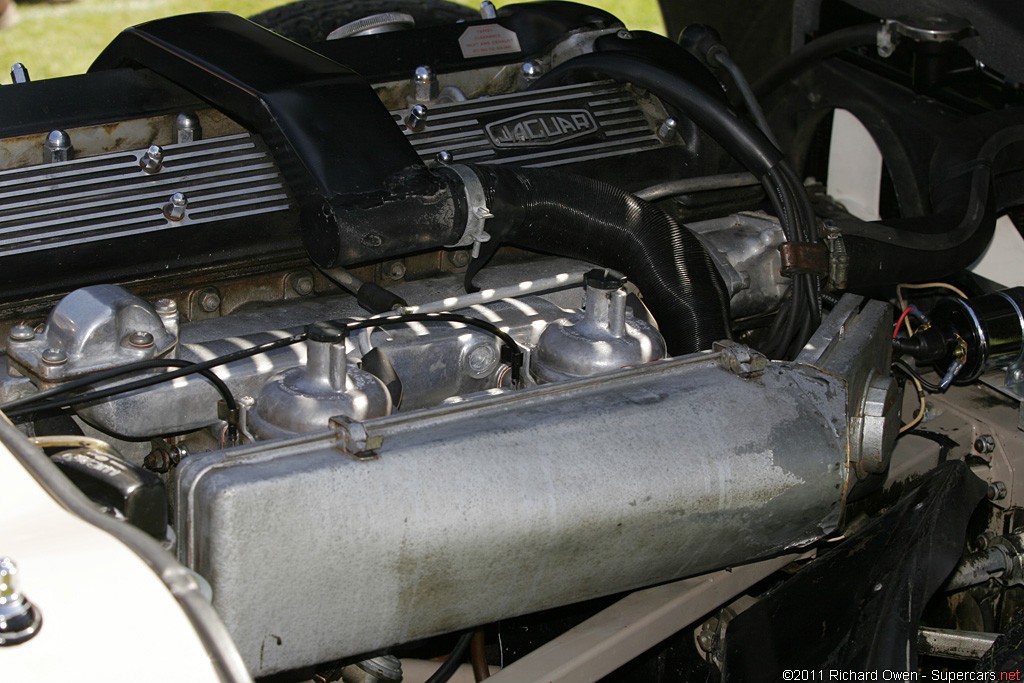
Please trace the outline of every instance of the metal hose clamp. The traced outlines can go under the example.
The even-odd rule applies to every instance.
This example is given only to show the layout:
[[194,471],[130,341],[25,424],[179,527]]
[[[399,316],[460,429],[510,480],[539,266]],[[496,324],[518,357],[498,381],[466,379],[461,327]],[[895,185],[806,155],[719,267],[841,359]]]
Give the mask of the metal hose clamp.
[[485,220],[495,217],[486,205],[486,194],[482,183],[474,171],[466,165],[455,164],[444,167],[454,173],[461,179],[467,205],[467,216],[465,230],[458,242],[450,245],[445,245],[446,248],[454,248],[472,245],[471,254],[474,259],[478,257],[481,244],[490,240],[491,236],[485,231]]

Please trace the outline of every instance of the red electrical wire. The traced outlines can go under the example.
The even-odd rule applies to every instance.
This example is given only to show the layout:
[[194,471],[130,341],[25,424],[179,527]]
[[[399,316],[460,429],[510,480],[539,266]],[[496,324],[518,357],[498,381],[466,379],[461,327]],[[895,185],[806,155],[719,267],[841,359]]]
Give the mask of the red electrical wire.
[[912,310],[912,307],[906,307],[903,311],[896,323],[893,332],[893,339],[897,338],[900,327],[909,314]]

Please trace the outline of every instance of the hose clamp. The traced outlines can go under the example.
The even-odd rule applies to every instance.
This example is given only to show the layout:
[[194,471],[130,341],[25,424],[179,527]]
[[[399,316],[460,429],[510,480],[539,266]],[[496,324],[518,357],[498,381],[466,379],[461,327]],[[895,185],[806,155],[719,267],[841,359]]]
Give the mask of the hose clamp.
[[825,246],[819,243],[797,242],[786,242],[779,247],[781,259],[781,274],[785,277],[790,277],[801,274],[810,274],[823,276],[828,274],[828,256]]
[[481,244],[490,240],[491,236],[486,232],[485,225],[486,220],[494,217],[486,203],[486,193],[482,183],[474,171],[468,165],[454,164],[445,167],[459,177],[465,194],[467,209],[467,214],[465,230],[458,242],[450,245],[445,245],[446,248],[456,248],[472,245],[471,254],[474,259],[479,256]]
[[823,224],[824,243],[828,254],[828,287],[836,291],[846,289],[850,261],[843,237],[838,227],[831,221],[826,220]]

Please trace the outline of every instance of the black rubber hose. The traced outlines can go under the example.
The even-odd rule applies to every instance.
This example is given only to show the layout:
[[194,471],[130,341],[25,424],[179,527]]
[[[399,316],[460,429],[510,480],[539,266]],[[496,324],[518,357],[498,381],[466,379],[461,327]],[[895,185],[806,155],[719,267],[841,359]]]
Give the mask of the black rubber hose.
[[559,85],[571,75],[597,73],[615,79],[629,82],[649,91],[691,119],[746,168],[760,178],[783,159],[783,155],[760,130],[734,113],[727,105],[711,94],[679,75],[648,61],[620,53],[591,53],[574,58],[560,65],[534,83],[531,90]]
[[444,663],[427,679],[425,683],[447,683],[458,669],[465,657],[473,637],[473,631],[468,631],[460,637],[451,653]]
[[806,44],[789,55],[773,67],[752,85],[754,94],[758,99],[769,95],[781,85],[819,62],[845,50],[857,47],[876,45],[878,32],[883,26],[878,22],[842,29],[825,35]]
[[[1009,207],[997,205],[993,199],[993,173],[1001,163],[1017,163],[1002,153],[1012,146],[1024,143],[1024,108],[1016,107],[986,113],[968,119],[958,126],[933,155],[930,172],[931,183],[930,197],[934,212],[930,216],[870,222],[849,218],[834,221],[842,234],[851,264],[846,288],[853,290],[945,277],[964,269],[980,257],[991,240],[997,214]],[[1024,196],[1007,196],[1002,199],[1009,205],[1024,203]]]
[[582,177],[543,169],[517,169],[489,166],[473,167],[488,194],[488,204],[495,216],[486,223],[493,241],[583,260],[623,272],[638,286],[657,321],[672,356],[710,349],[713,342],[729,337],[728,297],[722,279],[700,241],[663,211],[609,184]]

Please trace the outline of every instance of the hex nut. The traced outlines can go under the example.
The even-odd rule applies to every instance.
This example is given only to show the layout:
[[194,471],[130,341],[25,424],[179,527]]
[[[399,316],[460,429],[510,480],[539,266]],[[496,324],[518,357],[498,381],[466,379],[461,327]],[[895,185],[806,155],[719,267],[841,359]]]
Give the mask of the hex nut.
[[448,252],[447,257],[451,265],[457,268],[467,267],[471,260],[471,255],[468,250],[457,250]]
[[290,274],[288,279],[289,285],[293,292],[301,296],[306,296],[310,294],[314,291],[315,284],[312,276],[304,272]]
[[211,313],[216,311],[219,309],[221,302],[221,298],[218,292],[214,290],[207,290],[200,295],[199,302],[200,308],[207,313]]
[[1005,499],[1008,493],[1005,483],[1001,481],[990,482],[986,493],[988,500],[996,501]]

